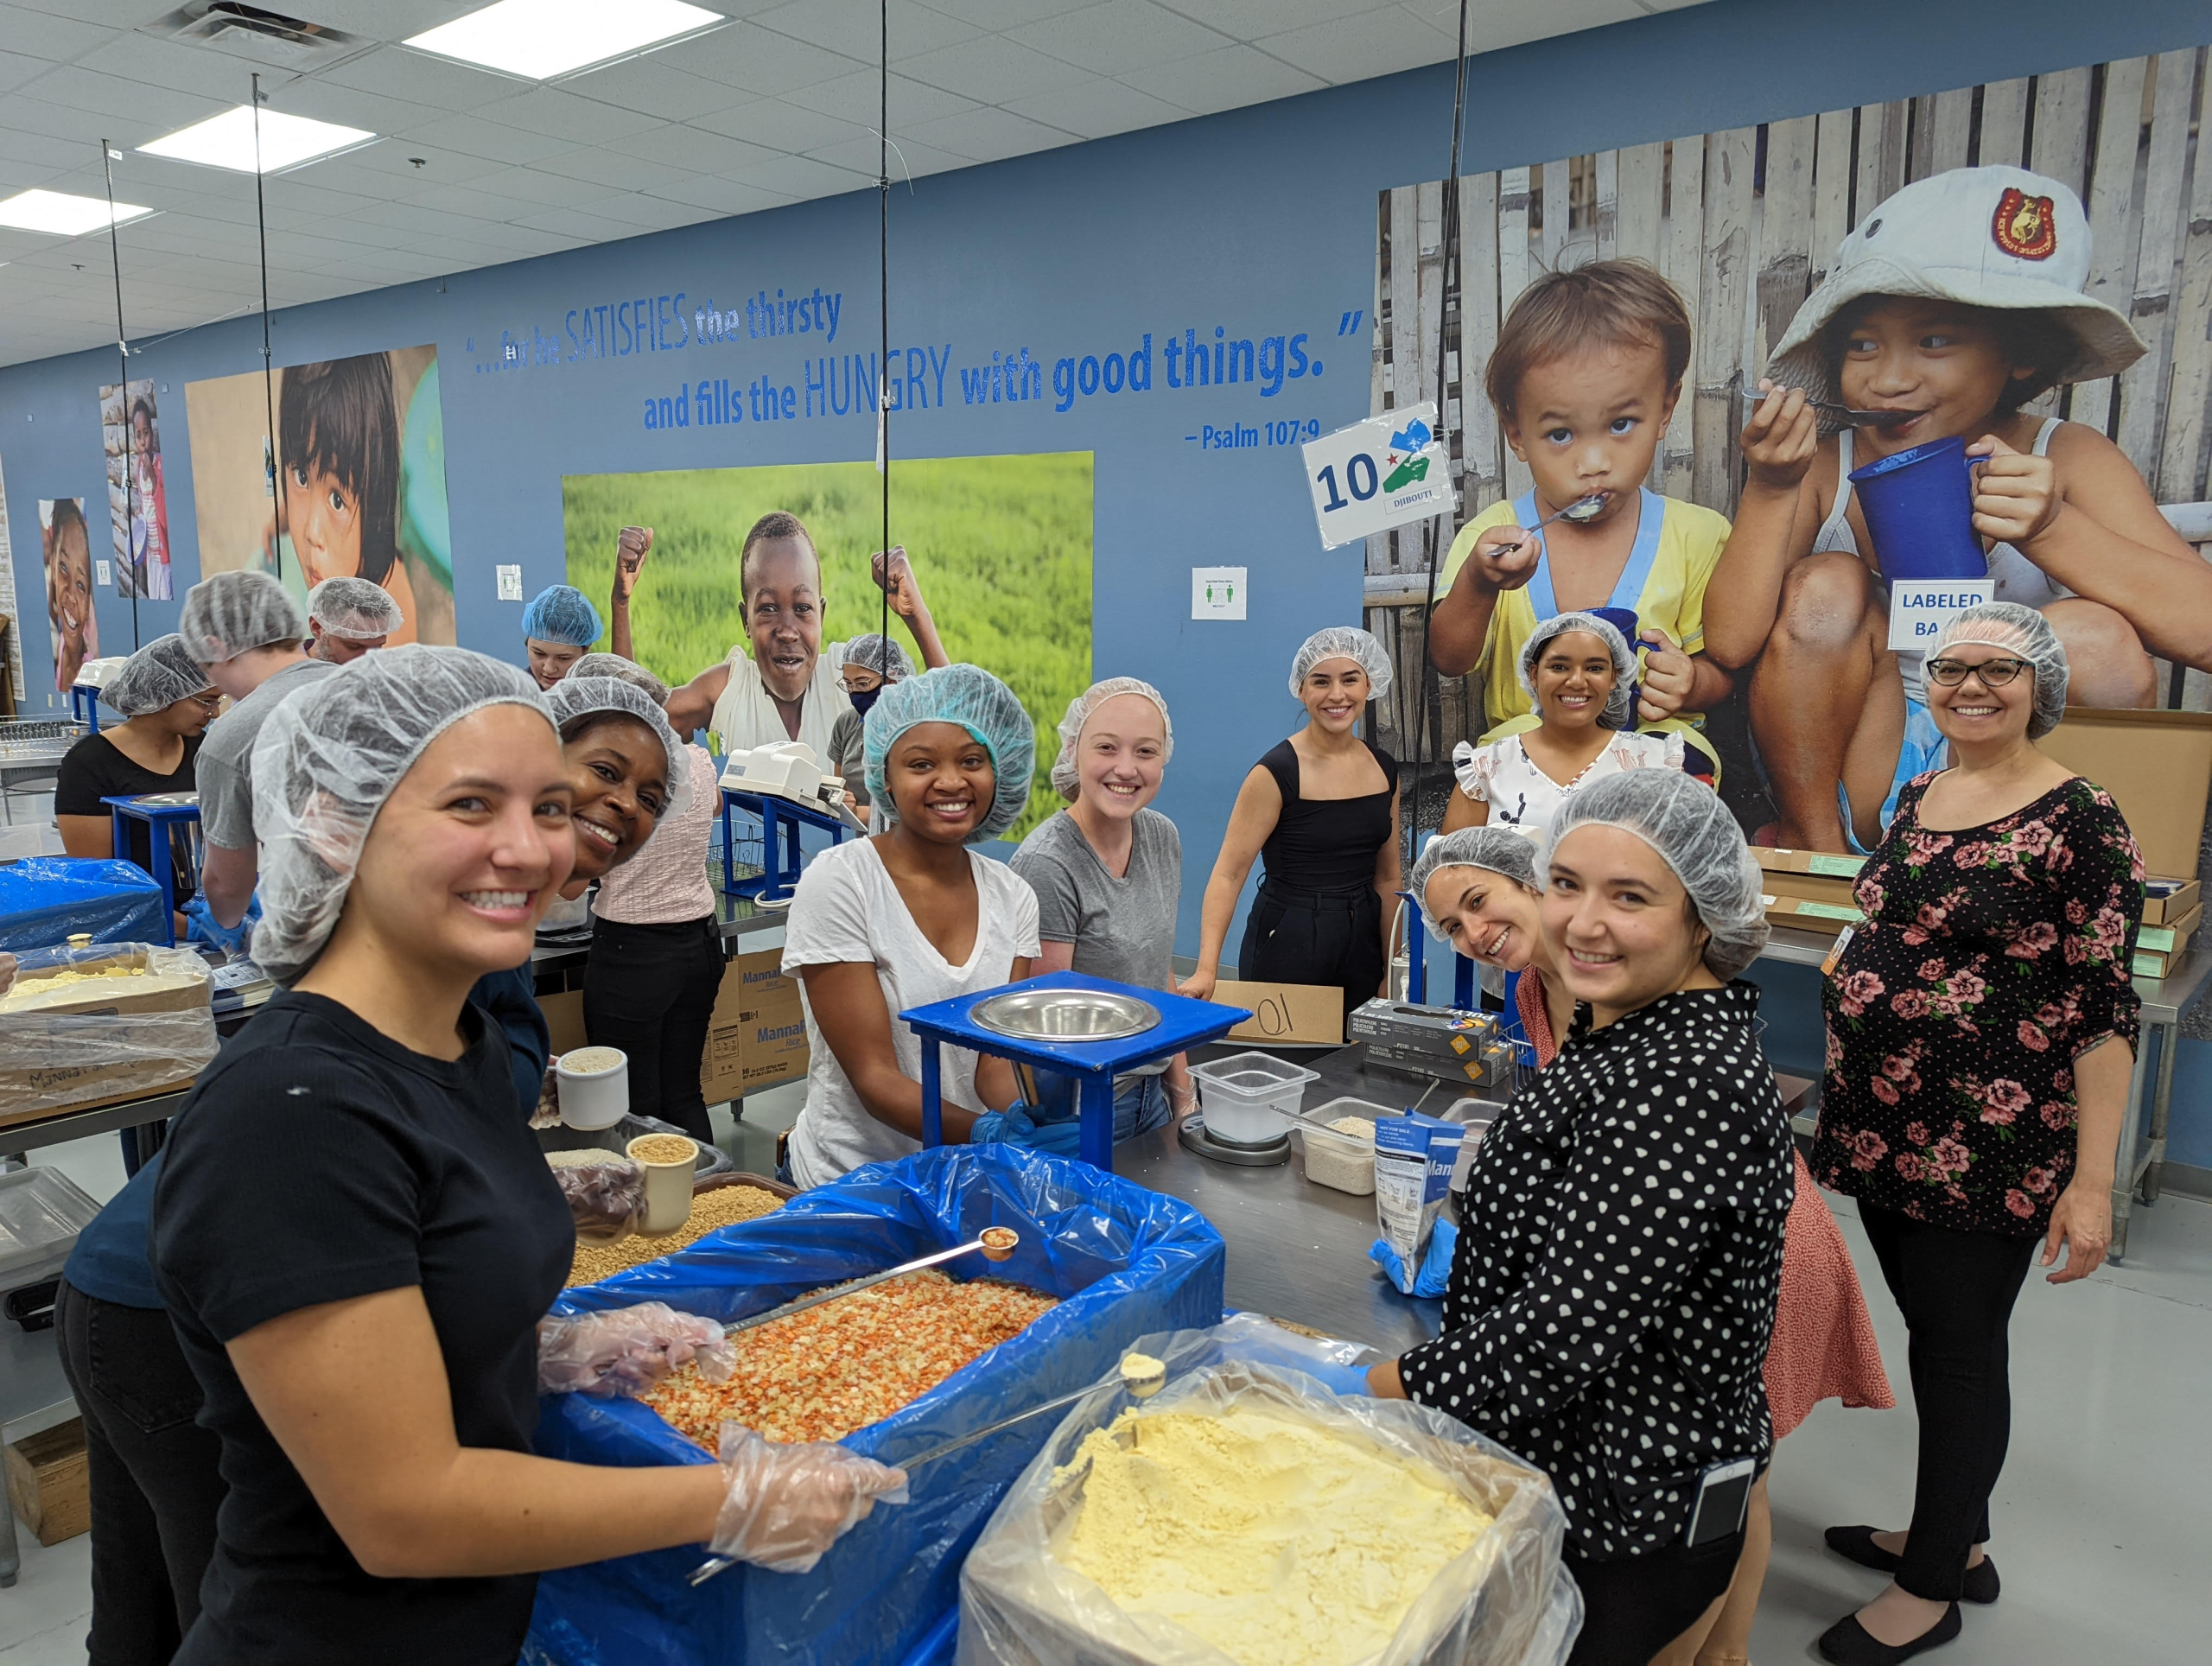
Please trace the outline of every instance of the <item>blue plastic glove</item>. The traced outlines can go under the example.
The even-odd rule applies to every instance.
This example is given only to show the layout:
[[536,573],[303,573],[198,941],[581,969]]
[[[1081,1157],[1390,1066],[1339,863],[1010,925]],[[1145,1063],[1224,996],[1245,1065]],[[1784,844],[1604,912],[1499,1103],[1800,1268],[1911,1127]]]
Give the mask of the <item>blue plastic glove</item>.
[[238,926],[226,928],[216,921],[204,896],[195,895],[186,902],[181,911],[187,923],[187,941],[207,944],[223,951],[226,956],[236,957],[245,954],[250,928],[260,918],[257,893],[250,903],[248,910]]
[[1446,1290],[1458,1236],[1456,1225],[1446,1220],[1438,1219],[1417,1274],[1409,1276],[1402,1259],[1385,1240],[1379,1239],[1370,1247],[1370,1258],[1381,1267],[1401,1293],[1421,1297],[1440,1297]]
[[1000,1141],[1055,1154],[1077,1155],[1080,1142],[1080,1123],[1072,1121],[1039,1125],[1026,1102],[1018,1099],[1003,1112],[984,1112],[975,1119],[969,1137],[969,1143]]
[[1079,1083],[1077,1078],[1034,1068],[1031,1072],[1039,1093],[1035,1102],[1021,1101],[1028,1116],[1038,1124],[1064,1122],[1080,1117]]
[[1315,1362],[1301,1365],[1300,1369],[1324,1383],[1336,1395],[1345,1396],[1365,1396],[1370,1394],[1368,1380],[1368,1364],[1344,1365]]

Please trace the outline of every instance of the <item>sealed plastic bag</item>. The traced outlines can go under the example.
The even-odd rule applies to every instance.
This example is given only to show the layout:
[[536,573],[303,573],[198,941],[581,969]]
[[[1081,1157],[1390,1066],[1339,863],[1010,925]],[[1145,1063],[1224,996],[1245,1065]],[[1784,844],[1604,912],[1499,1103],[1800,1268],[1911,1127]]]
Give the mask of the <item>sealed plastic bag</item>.
[[16,1119],[188,1083],[215,1055],[219,1043],[212,1008],[212,981],[207,963],[191,951],[124,942],[39,951],[21,956],[15,984],[0,1004],[0,1118]]
[[[976,1238],[987,1225],[1012,1226],[1021,1240],[1009,1262],[954,1261],[939,1269],[958,1278],[988,1275],[1059,1296],[1058,1306],[892,1416],[845,1438],[845,1447],[890,1465],[1109,1375],[1139,1337],[1210,1325],[1221,1315],[1224,1250],[1218,1233],[1190,1206],[1082,1163],[1001,1146],[952,1146],[863,1168],[789,1201],[773,1214],[714,1232],[677,1254],[563,1294],[556,1313],[603,1310],[655,1300],[727,1324],[836,1282]],[[914,1473],[908,1503],[873,1511],[804,1575],[741,1565],[695,1589],[685,1581],[705,1553],[692,1547],[610,1561],[543,1575],[524,1661],[533,1666],[762,1666],[768,1662],[892,1666],[958,1600],[958,1569],[971,1542],[1054,1424],[1047,1416],[1018,1426]],[[535,1448],[543,1455],[583,1463],[634,1465],[715,1461],[641,1403],[566,1395],[543,1400]]]
[[169,936],[164,922],[170,905],[165,893],[143,868],[120,860],[38,856],[0,867],[0,950],[20,953],[63,944],[72,935],[87,935],[96,943],[141,942]]
[[640,1229],[645,1212],[645,1171],[640,1164],[617,1153],[594,1154],[583,1160],[554,1164],[554,1177],[569,1205],[579,1241],[595,1243],[615,1243]]
[[[1548,1477],[1443,1412],[1407,1402],[1335,1396],[1297,1363],[1301,1342],[1241,1314],[1221,1326],[1139,1342],[1167,1364],[1168,1386],[1143,1405],[1138,1415],[1255,1409],[1437,1471],[1495,1522],[1467,1548],[1444,1567],[1414,1601],[1386,1646],[1344,1666],[1556,1666],[1566,1658],[1581,1621],[1581,1596],[1559,1562],[1566,1519]],[[1129,1612],[1054,1554],[1076,1524],[1089,1466],[1070,1467],[1086,1436],[1109,1425],[1128,1403],[1109,1384],[1072,1409],[999,1508],[964,1565],[957,1659],[961,1666],[1224,1666],[1232,1657],[1165,1616]]]

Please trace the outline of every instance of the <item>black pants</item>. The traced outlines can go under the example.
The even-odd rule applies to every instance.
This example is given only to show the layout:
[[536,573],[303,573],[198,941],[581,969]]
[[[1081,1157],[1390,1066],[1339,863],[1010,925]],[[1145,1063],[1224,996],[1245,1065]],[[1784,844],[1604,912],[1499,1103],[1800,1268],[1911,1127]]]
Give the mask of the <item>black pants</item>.
[[217,1510],[226,1491],[219,1472],[219,1440],[194,1421],[203,1401],[165,1312],[119,1306],[86,1295],[64,1280],[57,1298],[57,1332],[61,1363],[83,1418],[87,1445],[93,1608],[88,1648],[91,1666],[165,1666],[200,1612],[200,1586],[215,1545]]
[[1648,1555],[1608,1561],[1591,1561],[1567,1551],[1561,1559],[1584,1594],[1585,1623],[1568,1659],[1568,1666],[1643,1666],[1691,1625],[1729,1587],[1745,1540],[1741,1529],[1733,1536],[1692,1550],[1677,1541]]
[[1861,1203],[1859,1217],[1909,1332],[1909,1370],[1918,1415],[1918,1458],[1910,1539],[1895,1582],[1905,1592],[1932,1601],[1958,1599],[1970,1548],[1991,1537],[1987,1504],[2007,1454],[2010,1417],[2007,1329],[2010,1316],[2040,1239],[1950,1230]]
[[675,924],[630,924],[596,920],[582,989],[585,1029],[590,1044],[614,1046],[626,1052],[632,1111],[673,1123],[702,1142],[711,1142],[711,1131],[700,1083],[702,1059],[724,964],[712,918]]
[[1270,880],[1262,881],[1249,914],[1237,974],[1243,981],[1340,986],[1344,990],[1346,1014],[1377,995],[1384,976],[1380,899],[1371,885],[1336,892],[1297,892],[1281,887]]

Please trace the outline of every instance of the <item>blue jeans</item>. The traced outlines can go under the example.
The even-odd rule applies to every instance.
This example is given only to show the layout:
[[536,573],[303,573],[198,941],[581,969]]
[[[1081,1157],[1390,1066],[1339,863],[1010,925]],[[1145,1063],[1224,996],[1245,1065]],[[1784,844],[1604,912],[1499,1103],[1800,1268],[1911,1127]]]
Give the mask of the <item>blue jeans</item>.
[[1166,1071],[1122,1076],[1116,1082],[1113,1138],[1117,1144],[1140,1135],[1165,1127],[1172,1119],[1172,1105],[1165,1085]]

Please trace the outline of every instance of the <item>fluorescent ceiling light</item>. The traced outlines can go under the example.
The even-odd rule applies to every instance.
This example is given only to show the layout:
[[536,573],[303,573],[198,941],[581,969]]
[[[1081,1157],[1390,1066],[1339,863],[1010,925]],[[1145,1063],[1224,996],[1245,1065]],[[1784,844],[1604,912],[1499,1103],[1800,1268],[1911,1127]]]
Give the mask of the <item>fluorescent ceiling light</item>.
[[[0,202],[0,226],[72,237],[106,226],[110,220],[110,207],[105,200],[42,189],[29,189]],[[118,202],[113,207],[113,219],[118,224],[151,213],[143,206]]]
[[546,79],[636,54],[652,47],[702,30],[725,21],[722,15],[677,0],[499,0],[494,3],[404,41],[409,47],[520,77]]
[[[255,113],[251,105],[241,105],[137,148],[146,154],[250,174],[256,171],[257,149]],[[260,112],[258,142],[259,172],[273,173],[365,143],[378,137],[370,131],[264,109]]]

